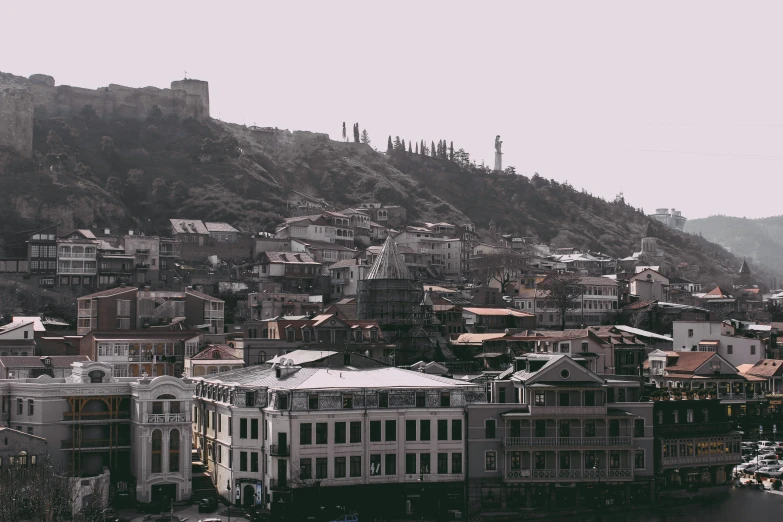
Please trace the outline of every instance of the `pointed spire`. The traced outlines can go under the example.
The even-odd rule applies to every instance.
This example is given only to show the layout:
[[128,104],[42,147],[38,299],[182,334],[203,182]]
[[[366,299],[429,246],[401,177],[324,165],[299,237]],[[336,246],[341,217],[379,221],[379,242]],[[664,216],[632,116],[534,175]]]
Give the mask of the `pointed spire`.
[[366,279],[413,279],[408,269],[403,256],[399,252],[396,244],[391,235],[389,235],[386,240],[381,250],[377,259],[371,268]]
[[751,273],[748,265],[747,264],[746,260],[743,258],[743,262],[739,272],[741,274],[747,274],[749,275]]

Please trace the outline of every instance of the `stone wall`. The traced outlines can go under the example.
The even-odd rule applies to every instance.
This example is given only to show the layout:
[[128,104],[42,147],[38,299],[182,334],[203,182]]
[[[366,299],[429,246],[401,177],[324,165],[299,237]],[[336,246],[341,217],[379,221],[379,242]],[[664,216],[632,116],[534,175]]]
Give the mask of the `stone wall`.
[[33,98],[30,84],[27,79],[9,74],[0,72],[0,148],[6,148],[23,156],[30,156],[32,152],[33,126]]
[[32,75],[28,79],[0,72],[0,148],[7,148],[23,156],[30,156],[32,152],[33,118],[70,117],[77,115],[89,104],[98,116],[103,119],[115,117],[137,119],[146,119],[157,105],[163,116],[174,115],[182,119],[190,118],[205,122],[209,117],[209,103],[208,82],[186,79],[172,82],[171,89],[161,89],[154,87],[132,88],[114,84],[94,90],[64,85],[56,86],[54,77],[38,74]]

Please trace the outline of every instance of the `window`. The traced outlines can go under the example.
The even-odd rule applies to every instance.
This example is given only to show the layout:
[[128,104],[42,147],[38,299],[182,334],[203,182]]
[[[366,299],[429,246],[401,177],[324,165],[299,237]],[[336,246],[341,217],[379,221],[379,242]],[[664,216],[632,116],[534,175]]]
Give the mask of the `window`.
[[500,388],[499,386],[499,403],[506,403],[506,391],[505,387],[501,386]]
[[318,410],[319,408],[318,395],[316,394],[310,394],[308,398],[308,409],[313,410]]
[[346,457],[335,457],[335,468],[334,472],[335,474],[335,478],[346,478]]
[[258,472],[259,470],[259,456],[258,452],[252,452],[251,455],[251,472]]
[[312,458],[300,459],[300,480],[308,480],[312,478]]
[[416,441],[416,420],[406,420],[406,441]]
[[370,442],[381,442],[382,438],[381,437],[381,421],[370,421]]
[[560,453],[559,451],[559,459],[560,469],[562,469],[566,470],[570,469],[570,453],[565,451],[561,451]]
[[240,471],[245,471],[246,473],[247,469],[248,459],[247,460],[248,455],[246,451],[241,451],[240,454]]
[[462,423],[461,419],[452,419],[452,440],[462,440]]
[[595,455],[595,451],[591,450],[584,451],[584,469],[591,469],[597,467],[598,462]]
[[491,419],[485,420],[485,438],[490,439],[494,439],[496,435],[496,421]]
[[570,406],[570,393],[567,391],[562,391],[560,392],[559,393],[559,405],[562,406]]
[[396,441],[396,420],[385,420],[385,440],[388,442],[392,441]]
[[430,420],[420,420],[420,441],[430,441]]
[[751,345],[750,347],[750,351],[751,355],[755,355],[756,353],[756,347],[755,345]]
[[727,354],[729,355],[733,354],[733,345],[727,345]]
[[581,348],[582,352],[588,352],[589,348],[589,343],[587,342],[581,342]]
[[301,423],[300,426],[300,445],[307,445],[312,444],[312,423]]
[[280,395],[278,395],[278,410],[287,410],[288,408],[288,395],[284,394]]
[[[258,439],[259,437],[259,423],[258,419],[251,419],[251,439]],[[231,425],[229,422],[229,435],[231,435]]]
[[222,414],[218,414],[217,416],[218,426],[218,432],[222,432],[222,419],[223,415]]
[[361,441],[362,424],[359,420],[358,422],[350,422],[350,443],[360,443]]
[[588,437],[596,437],[595,421],[596,420],[585,420],[585,436]]
[[448,392],[442,392],[440,395],[440,406],[443,407],[450,407],[450,393]]
[[688,337],[691,338],[693,337],[694,333],[693,329],[688,329]]
[[620,452],[615,450],[609,452],[609,464],[610,469],[620,469]]
[[152,449],[151,453],[152,461],[152,473],[162,473],[162,434],[161,430],[157,429],[152,432]]
[[419,472],[423,474],[430,474],[431,472],[430,463],[431,455],[428,453],[420,453],[420,468]]
[[34,400],[30,399],[28,399],[28,416],[32,416],[34,413]]
[[586,391],[585,390],[584,395],[585,406],[595,406],[595,392],[593,391]]
[[426,406],[425,392],[416,392],[415,397],[415,403],[416,407],[423,408]]
[[570,421],[566,419],[561,419],[560,422],[560,437],[566,438],[570,437]]
[[448,440],[448,420],[442,419],[437,421],[438,440]]
[[247,437],[247,419],[245,418],[240,418],[240,439],[246,439]]
[[416,454],[412,453],[408,453],[406,456],[406,461],[405,474],[413,474],[417,473],[416,466]]
[[346,422],[335,422],[335,444],[342,444],[346,443]]
[[635,419],[634,422],[634,437],[644,437],[644,419]]
[[448,453],[438,453],[437,460],[437,474],[448,474]]
[[451,460],[452,460],[451,469],[452,474],[462,474],[462,453],[452,453]]
[[610,419],[609,422],[609,436],[612,437],[618,437],[620,434],[620,426],[619,419]]
[[637,469],[645,469],[645,454],[644,450],[636,450],[634,457],[634,467]]
[[487,451],[485,454],[485,471],[496,471],[496,452],[492,451]]
[[389,454],[386,454],[384,460],[385,472],[384,470],[385,475],[396,475],[396,471],[397,455],[393,453]]
[[694,421],[694,413],[693,409],[688,409],[686,412],[686,419],[687,423],[693,423]]
[[21,416],[23,413],[23,400],[22,398],[18,398],[17,401],[17,415]]
[[361,456],[350,456],[350,477],[361,477]]
[[702,420],[704,423],[708,423],[709,421],[709,410],[707,409],[703,409],[702,412]]
[[370,475],[373,476],[377,475],[381,475],[381,454],[371,454],[370,457]]
[[540,391],[536,391],[535,394],[535,406],[545,406],[545,392]]
[[388,392],[380,392],[378,398],[379,396],[379,408],[388,408],[389,402],[389,396]]
[[327,458],[316,458],[316,479],[323,479],[327,478]]
[[316,444],[328,444],[328,423],[316,423]]
[[353,395],[351,394],[343,394],[343,406],[341,406],[345,409],[352,409],[353,407]]

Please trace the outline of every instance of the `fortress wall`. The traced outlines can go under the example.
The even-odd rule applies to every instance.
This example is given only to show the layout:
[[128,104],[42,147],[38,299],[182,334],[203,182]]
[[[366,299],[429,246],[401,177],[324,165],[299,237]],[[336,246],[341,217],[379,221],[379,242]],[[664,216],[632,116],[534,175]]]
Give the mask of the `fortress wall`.
[[0,146],[14,151],[25,157],[32,155],[33,123],[33,97],[29,84],[25,78],[15,76],[10,74],[0,73]]

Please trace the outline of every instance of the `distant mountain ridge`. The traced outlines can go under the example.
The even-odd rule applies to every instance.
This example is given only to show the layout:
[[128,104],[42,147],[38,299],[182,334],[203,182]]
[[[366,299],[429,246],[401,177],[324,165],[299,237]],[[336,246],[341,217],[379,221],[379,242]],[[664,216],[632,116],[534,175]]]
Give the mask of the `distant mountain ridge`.
[[755,219],[742,218],[722,215],[717,215],[706,218],[688,220],[685,226],[685,231],[694,234],[699,234],[707,239],[723,246],[739,257],[745,257],[755,262],[765,265],[778,272],[783,272],[783,215],[765,218]]

